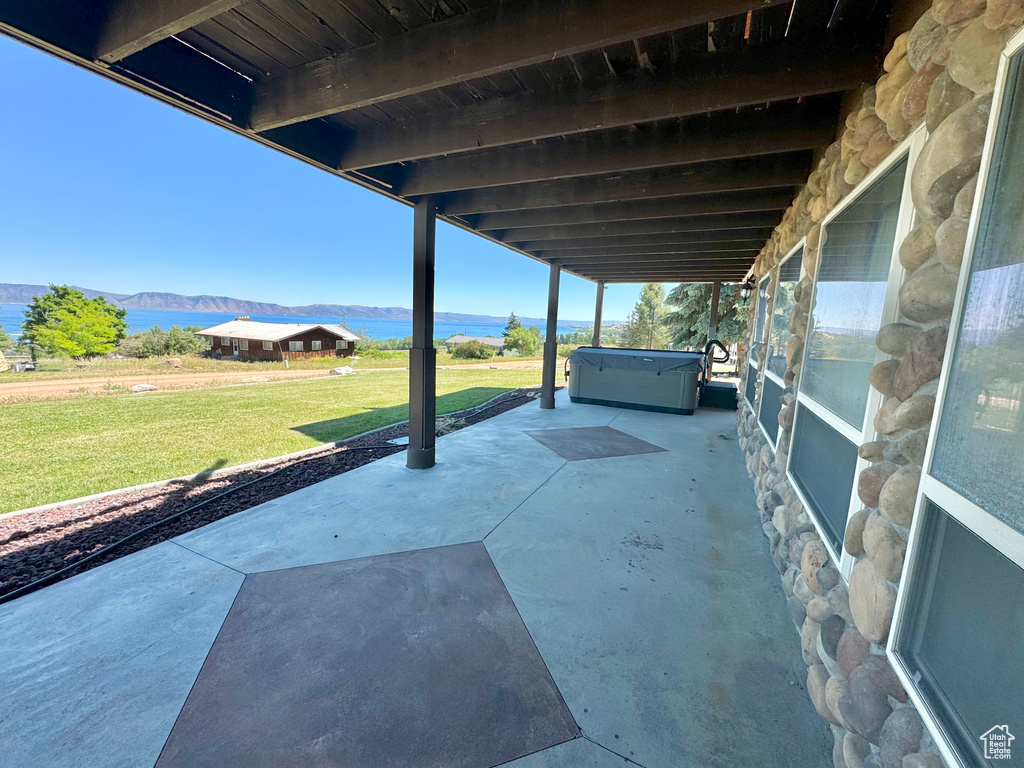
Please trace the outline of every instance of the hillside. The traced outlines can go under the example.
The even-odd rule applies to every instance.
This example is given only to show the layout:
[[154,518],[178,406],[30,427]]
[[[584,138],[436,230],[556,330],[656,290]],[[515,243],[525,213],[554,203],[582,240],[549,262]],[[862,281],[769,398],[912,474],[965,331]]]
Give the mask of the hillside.
[[[353,319],[412,319],[412,310],[400,307],[375,307],[362,305],[318,304],[292,307],[271,303],[208,295],[190,296],[164,292],[144,292],[128,295],[72,286],[89,297],[103,296],[119,306],[128,309],[207,312],[268,315],[331,316]],[[0,283],[0,304],[29,304],[33,296],[48,292],[48,287],[44,285],[14,284]],[[502,322],[507,318],[495,316],[446,312],[435,312],[435,320],[445,322]],[[522,321],[527,324],[543,324],[544,319],[523,317]],[[586,326],[592,324],[585,321],[560,320],[563,324]]]

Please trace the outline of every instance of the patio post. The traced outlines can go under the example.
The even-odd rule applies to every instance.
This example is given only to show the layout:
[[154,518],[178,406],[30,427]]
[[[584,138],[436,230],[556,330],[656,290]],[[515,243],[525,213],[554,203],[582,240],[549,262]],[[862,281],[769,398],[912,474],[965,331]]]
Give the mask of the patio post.
[[560,268],[558,262],[552,262],[550,269],[548,301],[546,323],[546,339],[544,345],[544,351],[542,375],[542,386],[540,408],[545,409],[553,409],[555,405],[555,389],[557,346],[557,323]]
[[605,281],[597,281],[597,289],[595,309],[595,319],[592,343],[593,347],[601,347],[601,331],[603,304],[603,297],[605,290]]
[[433,345],[434,287],[436,200],[431,196],[425,196],[416,203],[414,211],[413,276],[413,344],[409,352],[410,361],[409,442],[407,453],[407,467],[415,469],[431,468],[435,463],[436,365],[436,352]]

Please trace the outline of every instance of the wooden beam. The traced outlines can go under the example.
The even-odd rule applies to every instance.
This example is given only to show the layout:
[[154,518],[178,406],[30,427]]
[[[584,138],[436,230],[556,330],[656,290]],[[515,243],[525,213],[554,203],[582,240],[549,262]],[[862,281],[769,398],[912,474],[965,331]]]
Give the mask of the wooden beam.
[[582,271],[573,274],[594,281],[643,283],[648,282],[674,282],[678,283],[693,282],[710,282],[714,280],[721,280],[725,282],[743,282],[743,271],[727,272],[709,272],[684,268],[675,270],[661,271],[636,270],[638,271],[615,274],[607,274]]
[[396,185],[403,197],[583,176],[588,176],[805,150],[826,146],[835,139],[835,114],[808,116],[803,110],[780,108],[752,114],[732,114],[708,120],[689,131],[668,129],[638,130],[618,129],[584,134],[564,140],[550,140],[531,146],[466,153],[448,158],[427,160],[410,165]]
[[803,152],[717,163],[638,171],[595,177],[582,177],[461,191],[448,194],[438,208],[446,215],[478,214],[582,204],[763,189],[804,184],[810,165],[810,153]]
[[299,67],[256,87],[251,120],[253,129],[259,131],[350,110],[556,58],[722,18],[780,2],[776,0],[652,0],[639,4],[610,0],[501,0],[478,10],[418,28],[395,39],[386,40]]
[[[735,277],[707,276],[684,274],[669,278],[655,276],[649,279],[642,277],[631,276],[627,277],[601,278],[600,281],[610,284],[636,284],[650,282],[677,283],[713,283],[717,281],[724,283],[743,283],[742,277]],[[577,276],[590,280],[589,276],[582,275]]]
[[[529,241],[511,241],[511,245],[523,251],[562,250],[568,253],[584,253],[611,247],[634,246],[649,246],[653,247],[668,246],[700,246],[715,247],[719,245],[737,248],[761,248],[770,237],[773,229],[766,227],[762,229],[740,230],[717,230],[697,232],[669,233],[661,234],[571,238]],[[513,239],[515,235],[514,230],[508,233]]]
[[632,220],[576,225],[564,225],[526,228],[509,230],[499,238],[506,242],[560,239],[583,237],[600,237],[645,234],[656,234],[717,231],[743,232],[748,229],[760,229],[777,226],[782,217],[776,211],[744,214],[688,217],[665,219]]
[[779,190],[766,190],[757,192],[721,195],[671,197],[654,199],[567,206],[533,210],[500,212],[480,215],[472,224],[477,231],[509,230],[529,227],[577,224],[634,219],[668,218],[767,211],[783,211],[792,203],[794,196],[792,187]]
[[533,255],[548,262],[554,260],[566,265],[579,264],[607,264],[630,263],[648,261],[666,261],[691,259],[698,261],[725,261],[737,258],[749,261],[759,253],[759,248],[719,250],[687,250],[656,252],[635,251],[628,253],[586,253],[559,251],[537,251]]
[[360,169],[589,131],[631,125],[853,89],[877,78],[878,62],[874,56],[863,51],[853,52],[828,44],[831,40],[812,45],[803,41],[747,48],[655,73],[647,71],[586,81],[547,93],[532,92],[500,99],[491,99],[454,112],[435,113],[387,123],[354,134],[341,159],[341,169]]
[[240,4],[240,0],[129,0],[114,0],[103,24],[96,46],[94,59],[108,63],[112,63],[227,11]]

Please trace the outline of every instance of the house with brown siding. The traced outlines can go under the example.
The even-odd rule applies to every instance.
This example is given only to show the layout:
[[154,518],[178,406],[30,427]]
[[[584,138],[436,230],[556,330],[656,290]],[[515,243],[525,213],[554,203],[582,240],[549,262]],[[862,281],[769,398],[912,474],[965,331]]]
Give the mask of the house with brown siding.
[[259,360],[280,361],[290,359],[322,357],[349,357],[354,353],[355,343],[361,339],[343,326],[335,324],[302,324],[259,322],[244,317],[199,331],[196,335],[210,340],[213,351],[242,360]]

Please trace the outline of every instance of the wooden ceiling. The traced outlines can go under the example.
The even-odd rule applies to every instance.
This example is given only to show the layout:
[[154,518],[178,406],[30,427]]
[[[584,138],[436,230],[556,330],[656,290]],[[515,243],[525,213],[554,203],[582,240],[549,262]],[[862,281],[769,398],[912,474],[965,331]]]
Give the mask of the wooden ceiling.
[[584,278],[614,282],[740,280],[809,172],[813,153],[835,140],[841,94],[876,78],[889,4],[883,0],[542,0],[0,0],[0,31],[386,195],[410,202],[433,194],[441,218]]

